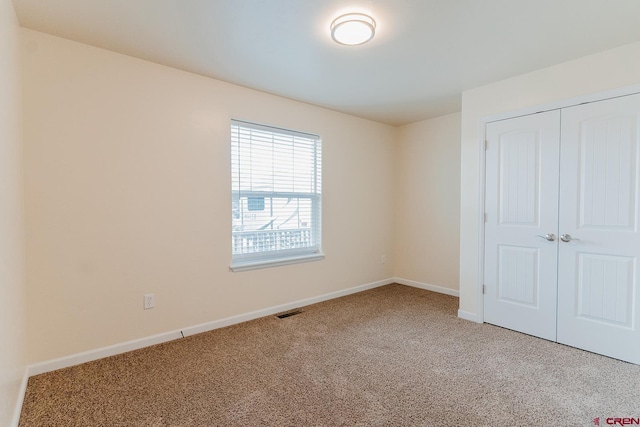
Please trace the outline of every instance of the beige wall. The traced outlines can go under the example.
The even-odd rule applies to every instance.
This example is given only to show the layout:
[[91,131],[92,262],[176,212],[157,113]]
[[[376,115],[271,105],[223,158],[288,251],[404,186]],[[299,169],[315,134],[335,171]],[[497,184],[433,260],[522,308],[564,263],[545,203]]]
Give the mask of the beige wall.
[[24,240],[21,158],[20,89],[19,64],[19,29],[11,0],[0,0],[0,425],[6,426],[10,425],[26,366],[24,352],[25,315]]
[[[381,265],[380,256],[392,252],[393,184],[392,158],[395,128],[383,125],[27,30],[22,30],[23,42],[25,192],[26,202],[28,292],[28,359],[32,363],[81,352],[365,284],[394,276],[392,261]],[[231,224],[229,131],[231,117],[319,134],[323,140],[323,247],[327,257],[323,261],[238,273],[229,273]],[[141,309],[144,293],[156,293],[156,309]]]
[[396,209],[394,257],[395,272],[398,277],[426,284],[458,290],[459,256],[460,160],[460,112],[399,127],[396,148]]
[[460,243],[460,314],[468,318],[477,318],[479,313],[477,289],[479,284],[478,275],[480,213],[479,209],[480,147],[482,127],[481,122],[483,118],[500,113],[529,108],[544,104],[559,102],[566,99],[626,86],[640,84],[640,42],[575,60],[464,92],[463,97],[462,122],[461,170]]

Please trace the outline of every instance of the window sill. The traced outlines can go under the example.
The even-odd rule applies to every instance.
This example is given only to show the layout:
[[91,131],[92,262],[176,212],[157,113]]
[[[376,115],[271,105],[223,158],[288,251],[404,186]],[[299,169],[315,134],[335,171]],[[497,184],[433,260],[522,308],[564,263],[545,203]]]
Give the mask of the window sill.
[[248,261],[233,263],[229,266],[232,272],[239,272],[287,265],[308,262],[318,261],[324,259],[325,255],[322,253],[312,253],[314,254],[303,255],[284,258],[273,259],[273,260]]

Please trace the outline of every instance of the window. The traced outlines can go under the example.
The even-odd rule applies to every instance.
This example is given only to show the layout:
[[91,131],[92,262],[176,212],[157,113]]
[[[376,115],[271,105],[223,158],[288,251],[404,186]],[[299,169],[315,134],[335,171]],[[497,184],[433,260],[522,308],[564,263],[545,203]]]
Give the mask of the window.
[[321,147],[320,137],[314,135],[240,121],[231,120],[232,200],[232,258],[231,269],[235,271],[321,259]]

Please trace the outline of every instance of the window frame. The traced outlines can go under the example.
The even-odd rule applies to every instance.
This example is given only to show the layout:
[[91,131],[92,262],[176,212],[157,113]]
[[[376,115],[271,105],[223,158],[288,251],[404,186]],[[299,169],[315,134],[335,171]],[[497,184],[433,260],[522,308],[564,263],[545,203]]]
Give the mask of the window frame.
[[[238,231],[232,225],[231,240],[231,259],[230,270],[234,272],[321,260],[325,257],[322,247],[322,140],[318,135],[240,120],[232,119],[230,129],[230,139],[232,222],[235,208],[240,216],[245,214],[242,199],[247,199],[247,212],[255,212],[248,208],[249,200],[262,198],[265,206],[273,207],[273,201],[278,199],[299,200],[309,200],[311,206],[310,213],[311,217],[309,228],[271,229],[261,234],[262,230]],[[243,190],[239,188],[241,172],[240,143],[248,141],[239,136],[242,131],[248,132],[255,131],[272,135],[274,141],[280,138],[292,138],[292,144],[302,144],[302,140],[311,140],[313,144],[313,160],[310,165],[312,169],[303,171],[313,177],[311,191],[283,191]],[[258,235],[262,235],[264,239],[275,238],[279,241],[282,237],[277,235],[293,235],[292,241],[298,242],[304,237],[312,242],[309,246],[289,248],[280,248],[273,250],[236,253],[239,238],[243,240],[242,233],[259,241]],[[275,173],[270,176],[275,186],[278,181]],[[292,182],[300,179],[299,175],[293,175]],[[272,142],[274,149],[276,144]]]

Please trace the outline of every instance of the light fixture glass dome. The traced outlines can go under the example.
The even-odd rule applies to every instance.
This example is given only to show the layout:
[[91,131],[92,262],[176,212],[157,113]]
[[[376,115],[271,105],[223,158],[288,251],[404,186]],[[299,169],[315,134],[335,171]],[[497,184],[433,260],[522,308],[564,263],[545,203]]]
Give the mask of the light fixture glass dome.
[[340,44],[353,46],[363,44],[371,40],[375,34],[376,22],[372,17],[362,13],[348,13],[340,16],[333,21],[331,25],[331,35],[334,41]]

